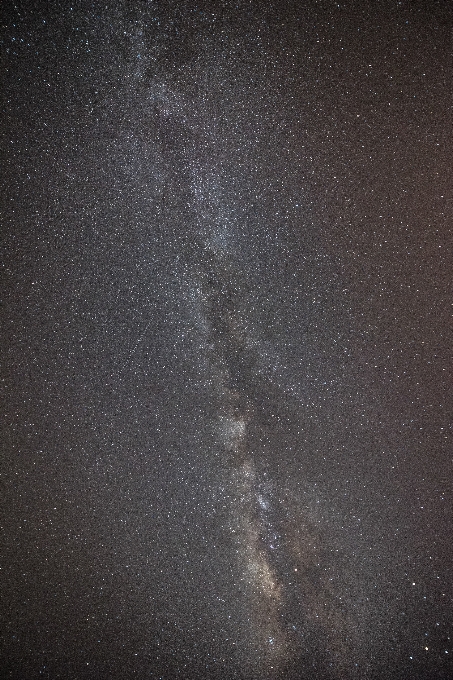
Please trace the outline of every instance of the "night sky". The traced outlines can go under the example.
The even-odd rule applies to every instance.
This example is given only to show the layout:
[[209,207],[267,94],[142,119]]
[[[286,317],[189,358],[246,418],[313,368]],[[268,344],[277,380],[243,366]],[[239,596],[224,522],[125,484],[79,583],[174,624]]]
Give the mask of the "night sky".
[[2,6],[1,202],[2,206],[2,451],[1,678],[216,680],[428,680],[453,678],[452,255],[451,3],[439,1],[287,1],[6,1]]

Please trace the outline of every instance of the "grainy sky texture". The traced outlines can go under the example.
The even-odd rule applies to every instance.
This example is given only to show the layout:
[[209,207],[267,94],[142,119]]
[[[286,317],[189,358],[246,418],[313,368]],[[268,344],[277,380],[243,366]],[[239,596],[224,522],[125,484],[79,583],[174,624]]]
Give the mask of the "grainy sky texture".
[[452,460],[452,283],[451,4],[447,2],[132,1],[8,2],[2,4],[2,368],[5,424],[2,436],[2,678],[17,680],[151,679],[174,680],[446,680],[453,677]]

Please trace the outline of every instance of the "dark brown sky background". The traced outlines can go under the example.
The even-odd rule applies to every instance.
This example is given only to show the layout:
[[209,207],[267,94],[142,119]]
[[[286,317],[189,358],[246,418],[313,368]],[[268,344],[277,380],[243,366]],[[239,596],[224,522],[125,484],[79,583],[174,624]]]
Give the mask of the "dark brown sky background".
[[[2,9],[2,384],[5,418],[2,433],[2,677],[18,679],[146,678],[433,679],[452,677],[452,379],[451,8],[448,2],[78,2],[6,2]],[[287,651],[273,669],[256,648],[260,628],[241,576],[229,523],[237,501],[232,481],[237,470],[217,429],[226,394],[232,394],[247,417],[247,454],[257,472],[254,492],[268,507],[254,510],[267,556],[283,593],[278,616]]]

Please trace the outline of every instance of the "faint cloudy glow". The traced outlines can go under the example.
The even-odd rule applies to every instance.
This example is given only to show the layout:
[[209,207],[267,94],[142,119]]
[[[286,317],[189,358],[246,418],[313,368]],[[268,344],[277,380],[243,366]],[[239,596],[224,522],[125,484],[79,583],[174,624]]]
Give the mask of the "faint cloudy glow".
[[246,434],[246,425],[245,420],[241,418],[221,417],[219,420],[219,433],[222,441],[228,450],[236,450]]

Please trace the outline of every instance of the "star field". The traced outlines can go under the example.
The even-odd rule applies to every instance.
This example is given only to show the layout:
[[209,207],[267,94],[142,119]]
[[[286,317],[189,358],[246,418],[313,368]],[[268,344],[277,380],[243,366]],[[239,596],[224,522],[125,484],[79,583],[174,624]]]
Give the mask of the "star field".
[[154,678],[266,680],[445,679],[452,677],[452,570],[451,171],[451,10],[445,2],[199,2],[159,1],[101,3],[79,0],[73,3],[8,2],[4,8],[1,37],[4,79],[2,106],[2,331],[4,423],[2,442],[2,677],[14,679]]

